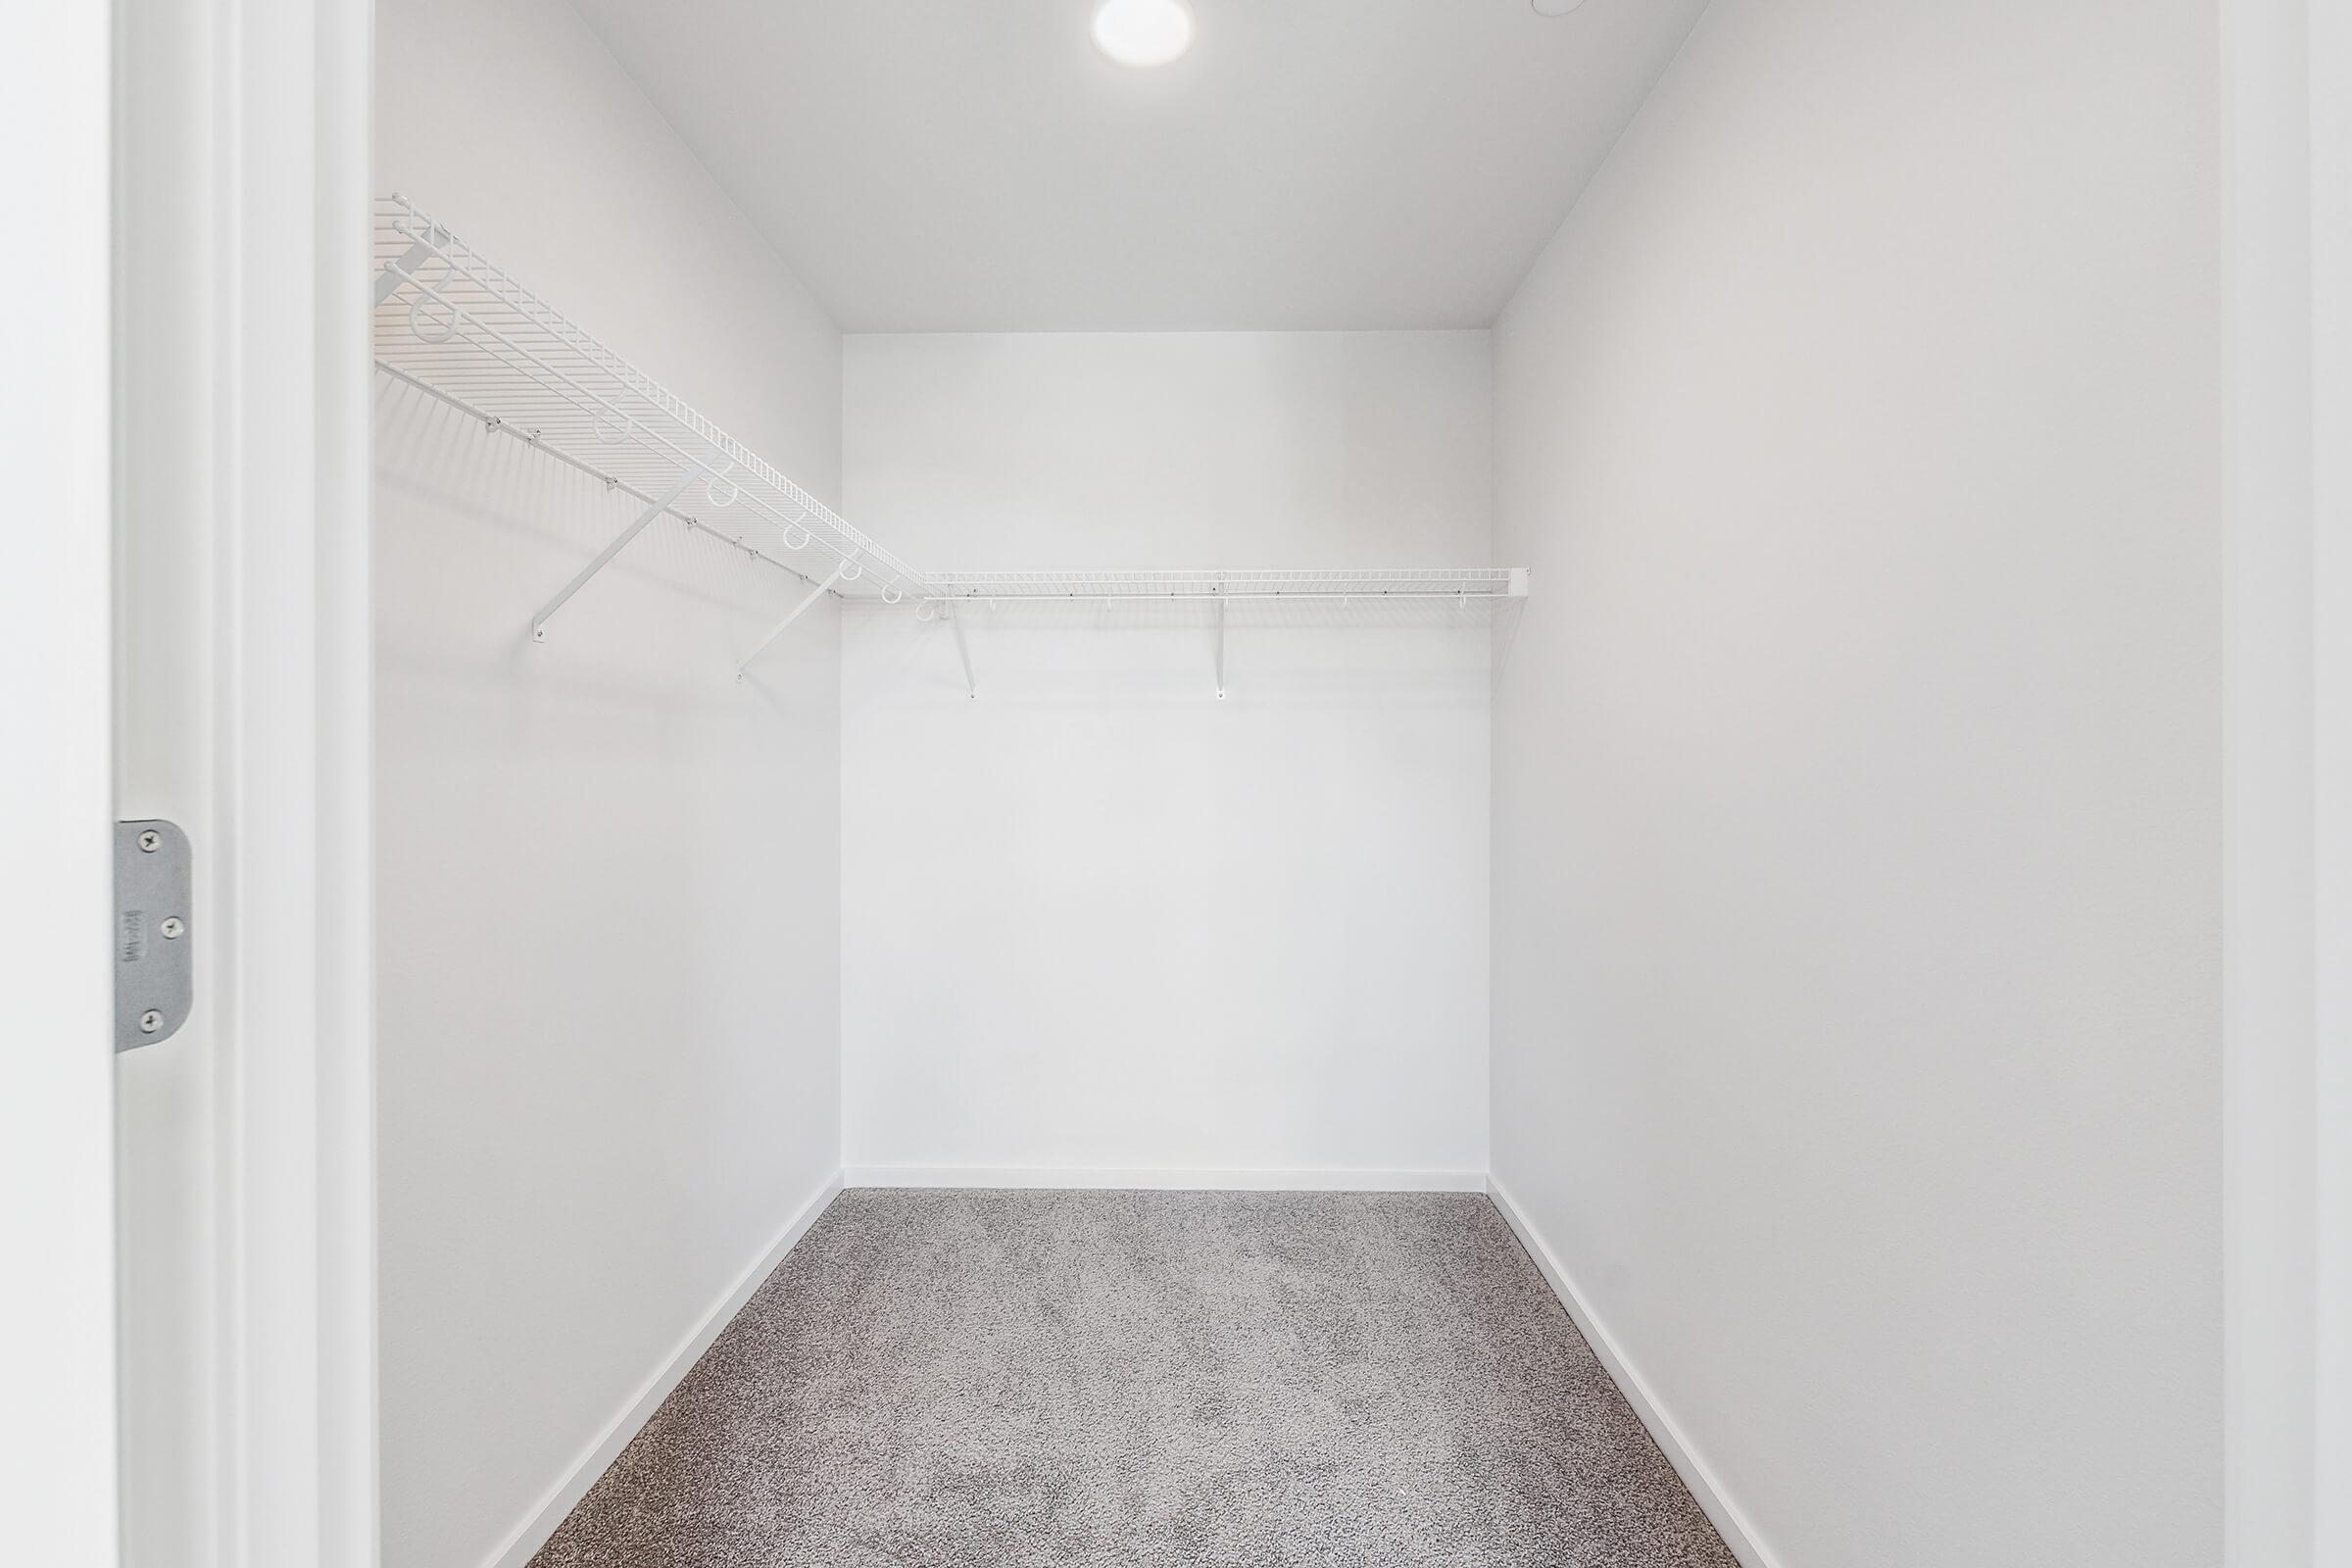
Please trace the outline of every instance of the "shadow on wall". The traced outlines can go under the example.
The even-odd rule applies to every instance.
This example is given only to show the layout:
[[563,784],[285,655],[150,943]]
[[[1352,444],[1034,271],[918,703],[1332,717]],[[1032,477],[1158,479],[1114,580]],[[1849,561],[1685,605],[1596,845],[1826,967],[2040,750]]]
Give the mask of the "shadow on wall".
[[[377,608],[379,649],[413,670],[463,682],[490,666],[533,674],[533,688],[557,696],[569,682],[584,701],[722,706],[772,691],[759,676],[738,684],[734,670],[779,617],[808,595],[808,578],[672,515],[645,529],[551,620],[544,644],[531,638],[532,614],[642,512],[641,501],[413,387],[378,376],[375,416],[378,563],[431,590],[383,594]],[[702,612],[652,617],[631,612],[650,597]],[[822,637],[824,620],[812,619],[796,637]],[[770,651],[772,659],[790,658],[789,641]]]

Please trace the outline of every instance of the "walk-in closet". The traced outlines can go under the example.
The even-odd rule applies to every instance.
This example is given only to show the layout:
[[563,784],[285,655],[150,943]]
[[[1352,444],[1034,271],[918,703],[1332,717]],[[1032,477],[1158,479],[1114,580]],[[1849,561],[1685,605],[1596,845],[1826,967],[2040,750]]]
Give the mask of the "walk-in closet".
[[2264,806],[2224,697],[2306,690],[2246,665],[2305,561],[2241,554],[2224,519],[2300,416],[2246,414],[2239,337],[2300,273],[2243,261],[2238,77],[2213,0],[385,0],[365,6],[119,0],[116,38],[116,817],[181,826],[193,860],[167,932],[118,912],[117,960],[190,962],[191,989],[118,1059],[122,1563],[145,1567],[554,1568],[2211,1568],[2224,1561],[2227,1387],[2225,1275],[2226,1199],[2322,1168],[2276,1138],[2316,1082],[2228,1065],[2225,1025],[2286,969],[2226,982],[2225,909],[2319,910],[2308,882],[2263,905],[2231,857],[2318,817]]

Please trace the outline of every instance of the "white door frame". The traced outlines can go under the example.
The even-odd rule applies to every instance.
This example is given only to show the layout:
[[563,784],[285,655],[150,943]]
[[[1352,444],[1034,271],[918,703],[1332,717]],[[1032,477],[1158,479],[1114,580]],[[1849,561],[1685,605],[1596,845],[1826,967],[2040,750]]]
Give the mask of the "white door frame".
[[[132,1568],[356,1568],[376,1562],[368,294],[372,13],[367,0],[118,0],[115,286],[118,335],[118,779],[115,814],[171,816],[190,833],[196,866],[197,1003],[180,1034],[122,1061],[124,1193],[185,1192],[176,1208],[124,1207],[123,1540]],[[177,1074],[174,1099],[157,1095],[159,1069]]]
[[2223,65],[2226,517],[2224,1039],[2224,1502],[2229,1568],[2296,1568],[2352,1561],[2352,10],[2343,0],[2224,0],[2220,13]]
[[0,585],[0,1263],[11,1283],[0,1295],[9,1409],[0,1423],[0,1503],[12,1561],[96,1568],[116,1560],[111,831],[109,206],[111,27],[105,7],[32,4],[0,8],[0,181],[19,239],[0,262],[10,307],[0,322],[0,449],[7,450],[14,523]]
[[2343,0],[2321,0],[2310,23],[2311,207],[2313,308],[2315,703],[2315,1024],[2313,1562],[2352,1563],[2352,7]]

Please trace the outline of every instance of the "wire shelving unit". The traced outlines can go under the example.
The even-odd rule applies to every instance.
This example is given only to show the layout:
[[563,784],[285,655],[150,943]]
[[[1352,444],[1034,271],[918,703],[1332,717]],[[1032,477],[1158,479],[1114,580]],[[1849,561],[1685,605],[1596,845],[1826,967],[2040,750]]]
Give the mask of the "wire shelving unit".
[[1461,601],[1525,597],[1528,578],[1526,568],[1479,567],[1372,570],[1107,570],[949,571],[932,574],[933,602],[1077,600],[1265,600],[1360,601],[1432,599]]
[[743,660],[739,674],[823,595],[908,605],[916,619],[953,622],[969,684],[970,661],[958,609],[980,601],[1216,601],[1218,695],[1222,695],[1224,607],[1227,603],[1277,600],[1333,605],[1445,601],[1470,605],[1525,597],[1527,570],[1495,567],[1381,570],[1049,570],[920,572],[842,517],[397,193],[374,205],[374,354],[378,369],[639,500],[641,514],[532,615],[531,633],[538,641],[565,604],[651,523],[664,514],[724,539],[801,578],[811,590]]

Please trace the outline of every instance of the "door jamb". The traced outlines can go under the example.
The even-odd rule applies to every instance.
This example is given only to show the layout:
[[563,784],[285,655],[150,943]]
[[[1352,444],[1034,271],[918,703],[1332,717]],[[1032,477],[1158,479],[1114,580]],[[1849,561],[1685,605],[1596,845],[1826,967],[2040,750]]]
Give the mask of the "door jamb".
[[2224,1525],[2228,1568],[2291,1568],[2352,1559],[2352,14],[2331,0],[2225,0],[2221,8],[2225,504],[2223,1049]]
[[129,361],[183,418],[202,470],[167,476],[210,549],[200,560],[212,627],[204,730],[213,807],[188,827],[215,913],[198,1011],[212,1050],[211,1153],[198,1170],[209,1266],[197,1294],[216,1330],[193,1340],[208,1419],[202,1431],[162,1435],[171,1445],[203,1445],[201,1507],[178,1561],[209,1568],[369,1568],[378,1561],[375,1362],[369,350],[368,298],[373,15],[369,0],[154,0],[188,42],[165,62],[122,55],[117,92],[139,95],[144,68],[193,72],[200,88],[158,94],[175,118],[160,133],[186,137],[168,170],[140,166],[148,142],[125,142],[114,173],[126,204],[155,199],[157,179],[189,182],[184,252],[117,256],[117,270],[181,266],[205,279],[199,352]]

